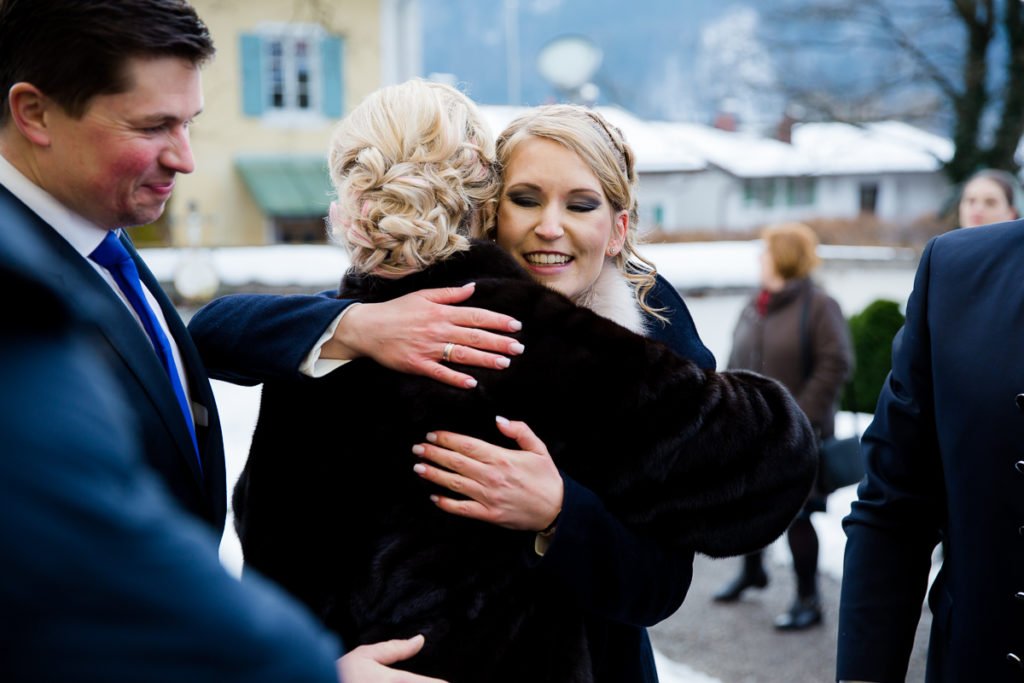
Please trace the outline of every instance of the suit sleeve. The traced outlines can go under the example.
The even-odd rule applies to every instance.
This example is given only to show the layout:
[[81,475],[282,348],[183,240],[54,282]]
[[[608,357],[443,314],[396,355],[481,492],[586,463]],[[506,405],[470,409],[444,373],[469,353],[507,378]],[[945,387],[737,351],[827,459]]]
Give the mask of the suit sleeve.
[[614,517],[595,494],[564,474],[565,494],[558,527],[550,547],[542,558],[533,554],[532,562],[574,596],[583,609],[609,620],[639,626],[651,626],[673,614],[683,602],[692,578],[693,551],[687,549],[670,547],[634,533]]
[[189,322],[189,330],[210,377],[242,385],[252,385],[271,380],[292,379],[300,376],[299,367],[330,323],[354,301],[332,298],[330,291],[315,295],[269,295],[247,294],[230,295],[212,301],[197,312]]
[[338,644],[315,625],[313,619],[264,582],[243,586],[220,568],[214,537],[178,510],[136,455],[133,427],[121,418],[128,413],[113,385],[101,371],[105,364],[91,349],[66,336],[24,337],[16,341],[0,338],[0,431],[4,436],[4,455],[0,460],[0,546],[5,548],[0,595],[0,640],[5,654],[0,658],[0,680],[139,681],[335,681]]
[[867,475],[844,525],[847,537],[840,609],[837,674],[840,679],[879,681],[904,680],[929,575],[931,554],[938,540],[945,506],[934,415],[930,331],[927,317],[934,240],[923,254],[908,305],[905,325],[893,342],[893,368],[882,389],[875,417],[861,440]]

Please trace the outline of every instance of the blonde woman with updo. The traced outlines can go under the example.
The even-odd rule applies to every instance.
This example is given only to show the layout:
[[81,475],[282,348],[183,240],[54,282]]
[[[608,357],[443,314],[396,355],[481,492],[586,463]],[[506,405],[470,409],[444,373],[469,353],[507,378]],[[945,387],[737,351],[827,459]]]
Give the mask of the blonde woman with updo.
[[[615,307],[604,306],[602,292],[563,289],[558,280],[540,283],[521,264],[579,274],[592,253],[615,265],[626,244],[630,209],[613,208],[600,186],[573,187],[572,208],[592,220],[578,225],[578,251],[555,240],[550,248],[518,251],[502,238],[503,195],[492,137],[472,103],[462,93],[441,84],[412,81],[373,93],[339,124],[331,144],[329,169],[338,197],[331,211],[331,227],[352,258],[336,296],[372,303],[393,300],[421,289],[476,284],[470,304],[522,321],[516,337],[526,350],[505,369],[476,371],[477,385],[469,390],[388,369],[365,357],[321,379],[266,382],[247,466],[235,490],[234,507],[247,566],[266,574],[307,604],[348,646],[422,633],[427,641],[419,656],[397,665],[454,683],[505,682],[612,682],[657,680],[641,625],[665,617],[680,604],[688,586],[693,552],[731,556],[761,547],[782,533],[805,499],[815,471],[813,433],[787,392],[773,381],[752,373],[717,374],[628,329],[644,327],[635,285],[616,282]],[[497,243],[470,235],[487,234],[498,215]],[[627,282],[635,274],[612,265]]]

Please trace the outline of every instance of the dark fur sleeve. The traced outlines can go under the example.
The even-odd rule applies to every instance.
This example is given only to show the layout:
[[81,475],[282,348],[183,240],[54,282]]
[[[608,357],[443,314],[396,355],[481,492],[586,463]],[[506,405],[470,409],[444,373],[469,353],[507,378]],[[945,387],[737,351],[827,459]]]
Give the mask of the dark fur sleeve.
[[[519,336],[527,350],[504,371],[464,368],[481,382],[473,393],[447,389],[428,379],[411,378],[406,388],[423,416],[439,413],[438,419],[451,420],[460,403],[471,403],[473,415],[500,415],[527,422],[545,442],[560,468],[599,495],[617,516],[638,531],[718,557],[745,553],[767,545],[783,533],[804,502],[816,473],[817,458],[812,429],[787,390],[774,380],[749,372],[714,372],[675,355],[667,346],[635,334],[533,281],[496,244],[476,243],[474,248],[401,280],[345,278],[341,294],[368,301],[383,300],[415,290],[477,281],[476,293],[466,304],[510,314],[525,323]],[[474,429],[463,422],[458,429]]]
[[481,394],[492,400],[505,416],[526,421],[545,440],[561,468],[603,498],[615,514],[638,531],[718,557],[745,553],[764,546],[783,533],[806,499],[815,475],[817,457],[812,429],[786,389],[775,381],[751,372],[717,373],[680,358],[663,344],[642,338],[532,283],[501,283],[482,280],[472,303],[510,313],[530,322],[521,335],[528,351],[507,370],[481,378]]

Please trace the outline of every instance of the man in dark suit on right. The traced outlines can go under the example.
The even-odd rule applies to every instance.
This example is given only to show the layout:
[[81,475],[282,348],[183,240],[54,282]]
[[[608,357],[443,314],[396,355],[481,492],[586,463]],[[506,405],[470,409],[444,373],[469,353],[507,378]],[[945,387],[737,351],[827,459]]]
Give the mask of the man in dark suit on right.
[[837,680],[881,683],[904,681],[936,544],[943,543],[943,562],[928,597],[933,617],[927,664],[927,683],[1024,682],[1024,355],[1024,220],[945,234],[931,241],[924,251],[907,308],[905,325],[893,342],[893,368],[883,388],[873,421],[862,438],[867,475],[844,525],[847,537],[839,623]]

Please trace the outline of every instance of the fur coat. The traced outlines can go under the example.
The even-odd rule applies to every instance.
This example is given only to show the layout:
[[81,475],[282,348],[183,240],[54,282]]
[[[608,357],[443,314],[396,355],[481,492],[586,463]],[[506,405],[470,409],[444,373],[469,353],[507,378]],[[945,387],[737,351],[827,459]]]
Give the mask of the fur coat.
[[443,262],[398,280],[348,275],[339,295],[368,302],[389,300],[415,290],[477,282],[470,304],[506,313],[524,322],[518,337],[527,350],[505,370],[470,370],[480,383],[472,390],[453,388],[425,378],[390,371],[365,358],[319,380],[266,383],[249,459],[234,494],[234,510],[247,565],[268,575],[310,606],[349,646],[425,633],[425,650],[407,663],[410,669],[456,683],[490,681],[593,682],[584,625],[585,609],[539,578],[524,556],[533,549],[533,533],[515,531],[443,513],[428,500],[433,486],[414,475],[411,447],[432,430],[452,430],[513,447],[494,427],[495,414],[527,422],[545,443],[561,471],[600,496],[610,511],[636,533],[716,557],[741,554],[766,546],[784,531],[805,500],[817,467],[813,433],[788,392],[776,382],[751,372],[717,373],[707,370],[534,282],[506,253],[483,241]]

